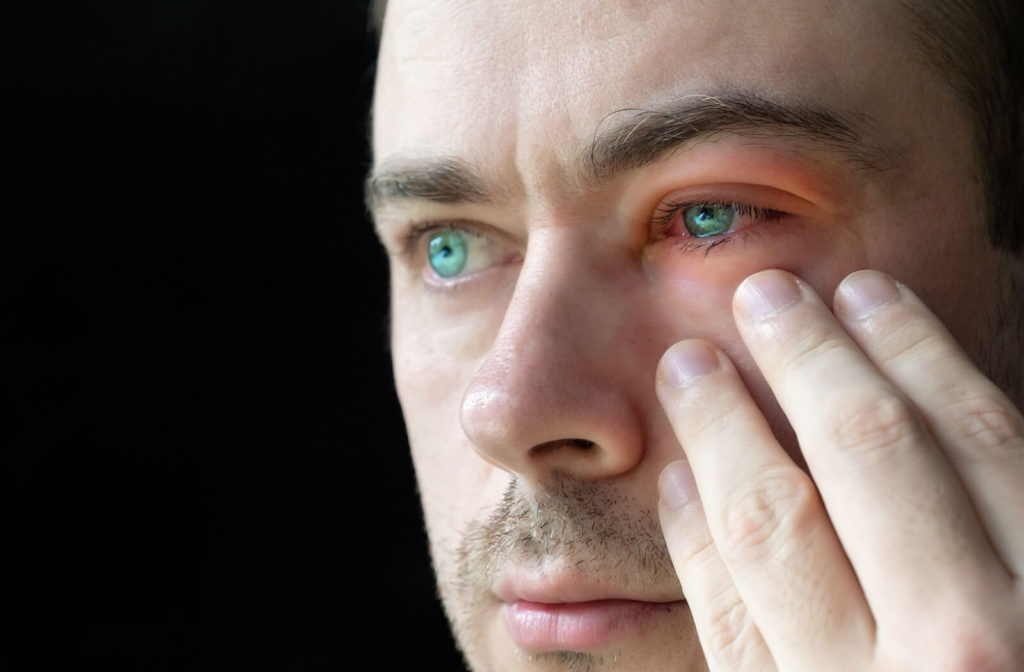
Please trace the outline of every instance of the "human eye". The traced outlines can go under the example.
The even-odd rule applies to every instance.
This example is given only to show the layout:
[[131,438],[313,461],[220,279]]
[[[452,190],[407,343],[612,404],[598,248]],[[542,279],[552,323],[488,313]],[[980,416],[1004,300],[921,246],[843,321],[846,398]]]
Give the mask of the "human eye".
[[407,236],[407,246],[416,264],[422,266],[424,279],[430,284],[444,286],[452,285],[510,260],[510,255],[490,236],[458,223],[428,223],[414,227]]
[[655,214],[652,235],[655,242],[665,240],[674,242],[684,251],[690,252],[701,250],[706,254],[723,245],[744,237],[760,226],[780,221],[788,215],[784,211],[740,202],[712,199],[692,199],[674,200],[670,199],[662,202]]

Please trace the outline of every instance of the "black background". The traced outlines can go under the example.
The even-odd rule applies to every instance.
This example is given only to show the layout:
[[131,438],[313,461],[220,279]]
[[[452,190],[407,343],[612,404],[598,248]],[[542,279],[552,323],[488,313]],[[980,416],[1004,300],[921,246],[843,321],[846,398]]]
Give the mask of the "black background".
[[434,593],[412,472],[388,363],[386,259],[363,212],[361,182],[368,163],[366,119],[375,44],[366,27],[366,3],[352,0],[215,2],[208,0],[24,3],[1,16],[3,220],[0,224],[0,362],[3,521],[2,539],[4,640],[0,656],[4,670],[366,670],[461,669]]

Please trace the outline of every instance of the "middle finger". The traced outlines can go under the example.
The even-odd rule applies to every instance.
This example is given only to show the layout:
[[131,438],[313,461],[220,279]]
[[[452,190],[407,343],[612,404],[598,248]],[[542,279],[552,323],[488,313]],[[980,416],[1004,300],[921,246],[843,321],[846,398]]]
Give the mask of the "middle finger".
[[742,337],[796,432],[803,453],[833,525],[861,583],[873,613],[905,613],[910,606],[921,608],[935,593],[934,586],[951,580],[967,586],[977,577],[977,567],[995,561],[964,490],[912,404],[868,360],[810,288],[786,272],[774,270],[751,275],[735,293],[734,311]]

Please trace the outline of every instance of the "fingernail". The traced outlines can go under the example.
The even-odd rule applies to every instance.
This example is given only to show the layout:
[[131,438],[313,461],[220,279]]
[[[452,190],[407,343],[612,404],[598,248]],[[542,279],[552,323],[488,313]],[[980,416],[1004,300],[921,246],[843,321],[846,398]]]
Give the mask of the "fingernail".
[[838,292],[841,302],[837,309],[841,308],[844,313],[855,319],[862,319],[887,305],[894,303],[902,299],[902,295],[896,282],[886,274],[872,271],[859,271],[847,277],[841,284]]
[[659,478],[659,488],[661,499],[669,508],[678,509],[697,498],[696,484],[692,470],[688,462],[684,460],[678,460],[667,465],[663,470]]
[[709,348],[707,344],[701,341],[683,341],[672,345],[663,357],[662,364],[659,369],[663,381],[671,387],[680,388],[709,373],[716,369],[718,365],[717,354]]
[[799,302],[803,296],[795,279],[789,274],[775,271],[756,274],[746,279],[737,290],[737,300],[743,312],[751,319],[761,320],[776,314]]

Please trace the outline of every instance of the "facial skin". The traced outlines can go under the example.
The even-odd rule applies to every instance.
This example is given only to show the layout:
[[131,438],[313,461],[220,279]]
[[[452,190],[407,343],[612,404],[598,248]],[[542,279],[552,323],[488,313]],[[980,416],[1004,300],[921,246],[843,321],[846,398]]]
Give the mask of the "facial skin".
[[[654,389],[655,370],[665,349],[681,339],[703,338],[726,353],[787,452],[802,461],[792,430],[737,331],[730,305],[738,284],[761,269],[786,269],[826,298],[850,272],[867,267],[887,272],[918,293],[982,370],[1007,388],[1020,370],[1012,339],[1004,338],[1009,278],[1019,277],[1019,264],[989,247],[970,120],[943,78],[920,58],[889,2],[786,0],[770,3],[688,0],[477,2],[393,0],[389,6],[380,55],[374,113],[375,220],[391,256],[393,361],[442,596],[461,647],[474,670],[702,670],[707,666],[658,522],[658,476],[683,453]],[[614,133],[626,144],[665,117],[657,112],[751,117],[743,105],[794,112],[785,119],[715,129],[642,161],[615,161],[606,141]],[[628,624],[594,636],[516,630],[515,602],[572,603],[606,599],[635,601],[616,613]],[[712,238],[689,237],[673,204],[741,204],[733,232]],[[428,264],[428,240],[451,227],[467,232],[473,263],[460,277],[441,279]],[[476,184],[423,178],[452,174],[451,166],[472,174]],[[809,123],[824,116],[837,122],[826,131]]]

